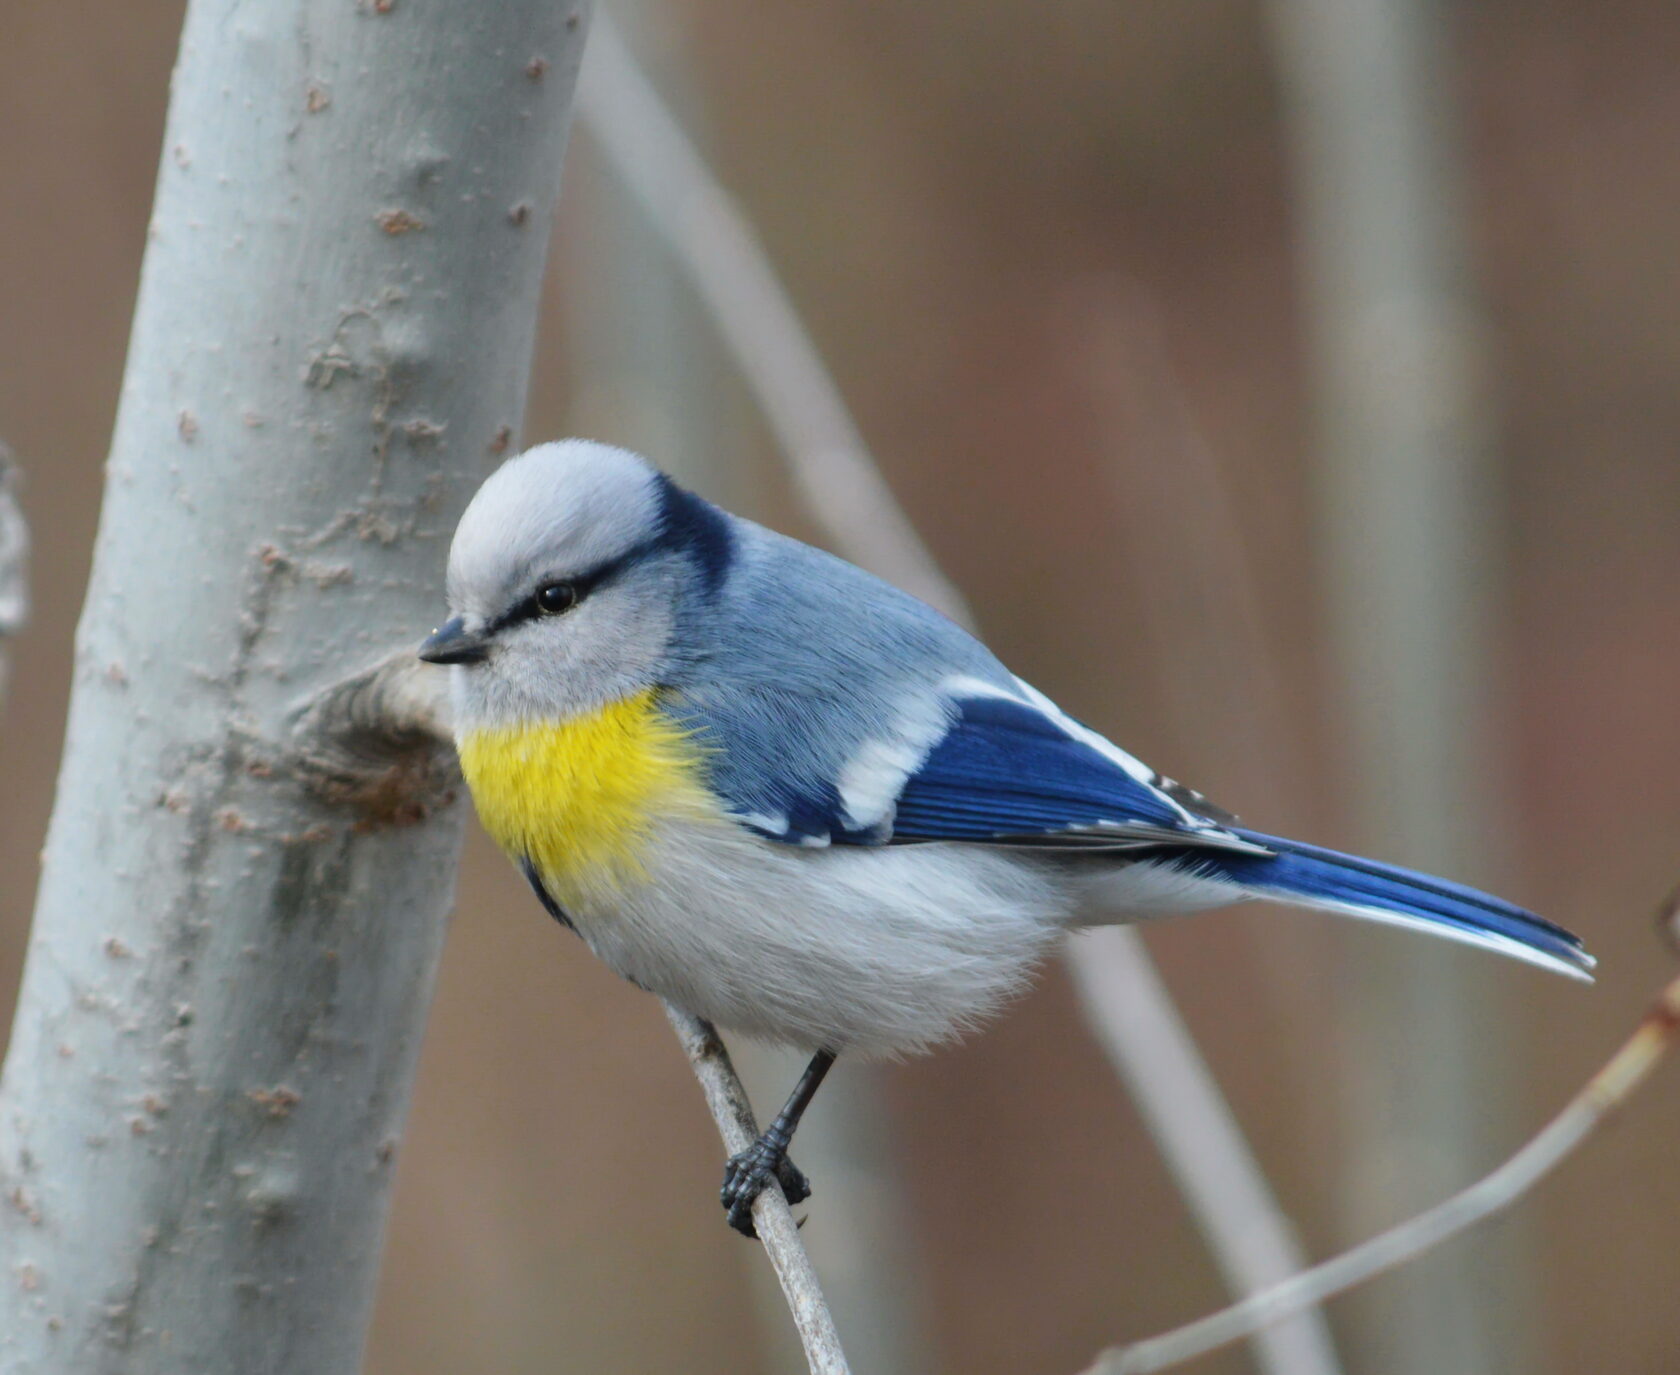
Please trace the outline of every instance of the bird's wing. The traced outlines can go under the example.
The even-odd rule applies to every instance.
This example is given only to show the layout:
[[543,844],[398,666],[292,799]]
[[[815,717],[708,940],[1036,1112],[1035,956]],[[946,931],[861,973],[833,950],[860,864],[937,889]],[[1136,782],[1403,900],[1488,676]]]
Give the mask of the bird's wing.
[[1234,819],[1189,789],[1167,779],[1067,715],[1019,679],[1012,693],[987,684],[958,680],[948,686],[953,715],[949,728],[906,779],[897,797],[892,826],[893,841],[962,840],[999,844],[1120,851],[1186,847],[1267,853],[1225,827]]
[[868,734],[828,753],[823,768],[802,767],[810,743],[829,715],[821,703],[792,692],[758,696],[763,710],[707,715],[720,760],[750,758],[756,767],[718,767],[713,784],[741,823],[772,841],[808,846],[960,841],[1001,845],[1126,851],[1185,847],[1255,854],[1270,852],[1225,828],[1231,818],[1194,793],[1159,775],[1072,719],[1019,679],[1007,685],[958,674],[933,685],[902,689]]

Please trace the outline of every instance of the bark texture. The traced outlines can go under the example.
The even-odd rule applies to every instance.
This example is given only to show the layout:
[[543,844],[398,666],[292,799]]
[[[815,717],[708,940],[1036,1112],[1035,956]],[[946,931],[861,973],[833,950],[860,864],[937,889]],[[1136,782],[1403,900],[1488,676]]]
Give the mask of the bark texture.
[[0,1366],[8,1375],[224,1371],[346,1375],[358,1366],[399,1140],[450,901],[461,820],[448,758],[416,732],[412,750],[341,772],[319,768],[298,706],[436,620],[447,537],[474,485],[515,444],[587,1],[193,0],[186,20],[88,601],[80,627],[69,729],[19,1010],[0,1088]]

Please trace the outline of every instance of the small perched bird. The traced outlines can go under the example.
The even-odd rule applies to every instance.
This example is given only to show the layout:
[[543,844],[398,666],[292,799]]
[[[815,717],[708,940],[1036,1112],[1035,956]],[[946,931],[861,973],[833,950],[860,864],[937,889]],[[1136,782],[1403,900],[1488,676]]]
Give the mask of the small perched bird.
[[794,1128],[836,1055],[916,1052],[982,1022],[1018,989],[1064,931],[1268,899],[1422,929],[1583,978],[1594,963],[1573,935],[1507,902],[1445,880],[1255,832],[1069,717],[939,612],[840,559],[725,512],[682,488],[638,455],[575,439],[536,447],[506,462],[477,492],[454,535],[446,578],[450,618],[421,645],[420,658],[453,667],[455,729],[462,768],[483,825],[522,870],[544,907],[623,977],[714,1023],[813,1053],[784,1109],[753,1146],[729,1161],[721,1197],[733,1227],[752,1236],[751,1202],[773,1177],[797,1203],[810,1189],[786,1156]]

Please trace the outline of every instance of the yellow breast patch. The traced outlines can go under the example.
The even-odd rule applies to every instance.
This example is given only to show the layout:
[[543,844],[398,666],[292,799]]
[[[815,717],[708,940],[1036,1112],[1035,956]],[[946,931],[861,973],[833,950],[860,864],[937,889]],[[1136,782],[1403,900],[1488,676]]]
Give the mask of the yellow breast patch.
[[718,810],[701,781],[704,752],[691,735],[660,711],[653,688],[583,716],[469,731],[457,742],[463,771],[484,828],[514,859],[529,858],[560,905],[587,905],[592,895],[603,895],[648,877],[643,850],[659,817],[716,815]]

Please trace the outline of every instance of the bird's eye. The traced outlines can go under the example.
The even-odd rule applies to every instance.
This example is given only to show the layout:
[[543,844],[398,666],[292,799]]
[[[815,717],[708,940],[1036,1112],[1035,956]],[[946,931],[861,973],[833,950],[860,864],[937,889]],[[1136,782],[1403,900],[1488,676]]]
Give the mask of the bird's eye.
[[548,615],[556,615],[568,611],[576,604],[578,597],[576,588],[573,584],[565,582],[546,583],[538,589],[535,595],[536,604],[541,613]]

